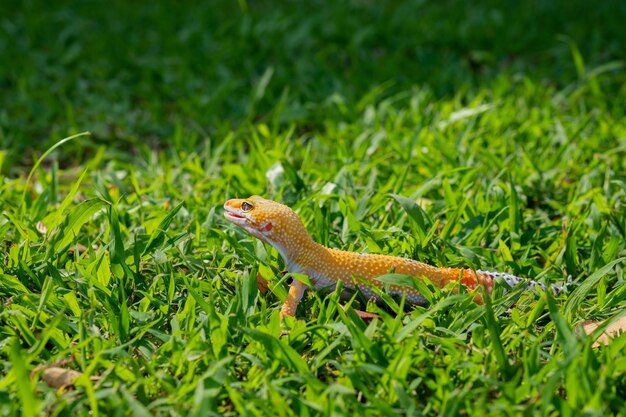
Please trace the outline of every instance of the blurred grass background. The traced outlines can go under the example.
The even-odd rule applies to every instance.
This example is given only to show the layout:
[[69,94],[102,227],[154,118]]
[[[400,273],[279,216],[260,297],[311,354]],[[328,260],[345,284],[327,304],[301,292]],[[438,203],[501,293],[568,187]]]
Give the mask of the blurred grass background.
[[[586,1],[441,1],[253,2],[215,1],[185,5],[172,1],[144,2],[60,1],[52,2],[6,0],[0,6],[0,88],[0,138],[4,148],[24,162],[24,151],[41,151],[62,137],[88,129],[96,135],[93,142],[73,145],[73,156],[101,144],[123,149],[145,143],[153,147],[194,148],[207,137],[223,137],[228,131],[245,132],[249,123],[262,121],[279,127],[294,126],[299,134],[321,131],[326,123],[355,120],[362,109],[358,104],[369,95],[386,96],[416,88],[432,92],[432,98],[471,97],[478,88],[508,89],[527,78],[542,88],[560,90],[592,76],[593,71],[625,58],[626,38],[623,27],[626,5],[620,1],[604,1],[592,6]],[[604,110],[624,115],[624,72],[615,77],[596,77],[592,88],[614,93],[608,103],[604,95],[594,103]]]

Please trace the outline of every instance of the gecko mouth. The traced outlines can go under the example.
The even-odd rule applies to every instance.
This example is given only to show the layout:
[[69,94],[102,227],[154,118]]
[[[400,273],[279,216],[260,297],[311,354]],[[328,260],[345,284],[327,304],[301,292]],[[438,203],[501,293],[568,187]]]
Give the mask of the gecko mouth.
[[246,223],[247,218],[234,211],[237,210],[225,205],[224,208],[225,208],[224,217],[230,222],[240,226]]

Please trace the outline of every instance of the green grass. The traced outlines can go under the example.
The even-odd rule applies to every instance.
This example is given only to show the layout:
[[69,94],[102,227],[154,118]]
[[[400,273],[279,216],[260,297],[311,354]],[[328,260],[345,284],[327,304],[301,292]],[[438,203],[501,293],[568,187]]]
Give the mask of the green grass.
[[[0,3],[0,176],[0,379],[0,414],[5,415],[446,415],[626,415],[626,335],[597,350],[575,327],[586,319],[600,320],[623,314],[626,300],[624,265],[626,254],[626,48],[624,2],[609,1],[585,10],[586,2],[463,3],[379,2],[324,3],[214,2],[205,6],[175,6],[173,2],[64,2],[10,1]],[[280,200],[296,209],[317,241],[336,248],[409,257],[440,266],[457,266],[505,271],[551,283],[573,276],[573,290],[556,298],[512,291],[481,307],[472,303],[472,295],[428,287],[429,307],[404,309],[393,300],[380,307],[355,299],[352,304],[382,315],[370,323],[339,307],[338,297],[312,294],[303,300],[295,319],[282,326],[277,313],[286,289],[279,254],[223,221],[221,204],[228,198],[252,194]],[[57,363],[85,373],[73,391],[48,388],[33,369]],[[61,144],[39,163],[40,157],[62,138],[84,131],[93,132]],[[257,272],[270,281],[271,292],[262,296],[256,289]],[[80,242],[86,252],[68,250]]]

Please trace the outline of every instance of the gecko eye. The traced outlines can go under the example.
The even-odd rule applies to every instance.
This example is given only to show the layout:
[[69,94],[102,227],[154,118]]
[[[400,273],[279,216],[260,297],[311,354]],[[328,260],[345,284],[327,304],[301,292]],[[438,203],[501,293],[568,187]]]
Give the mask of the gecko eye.
[[243,212],[247,212],[253,209],[253,205],[247,202],[243,202],[241,205],[241,208]]

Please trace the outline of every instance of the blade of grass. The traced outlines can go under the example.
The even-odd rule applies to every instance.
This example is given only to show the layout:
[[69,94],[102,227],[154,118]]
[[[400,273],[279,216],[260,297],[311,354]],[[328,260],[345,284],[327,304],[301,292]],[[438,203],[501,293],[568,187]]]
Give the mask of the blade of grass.
[[56,149],[68,142],[74,139],[84,136],[91,136],[91,132],[82,132],[62,139],[46,150],[36,162],[33,167],[30,171],[25,183],[24,183],[20,207],[20,219],[23,220],[26,214],[26,207],[24,203],[26,200],[26,193],[32,177],[37,169],[46,157]]
[[82,226],[93,217],[93,215],[103,208],[107,202],[98,198],[87,200],[79,204],[72,210],[66,218],[66,222],[58,233],[56,233],[53,246],[55,251],[58,252],[69,245],[77,236]]
[[12,373],[14,378],[15,384],[21,404],[21,412],[24,417],[35,417],[39,415],[40,402],[35,395],[26,366],[28,362],[28,355],[23,352],[19,345],[18,341],[14,339],[9,351],[9,357],[12,368]]

